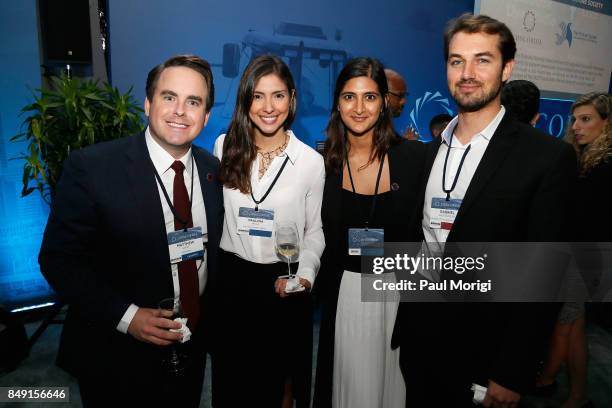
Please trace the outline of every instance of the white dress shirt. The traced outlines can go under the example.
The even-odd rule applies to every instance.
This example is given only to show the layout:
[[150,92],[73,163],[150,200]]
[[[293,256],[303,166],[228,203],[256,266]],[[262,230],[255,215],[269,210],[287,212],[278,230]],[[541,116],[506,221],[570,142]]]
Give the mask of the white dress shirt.
[[463,200],[475,172],[487,148],[490,141],[505,113],[505,109],[502,105],[500,111],[484,129],[473,136],[469,143],[462,145],[456,137],[454,131],[458,121],[458,117],[453,118],[441,134],[442,142],[439,148],[431,170],[426,189],[423,211],[422,227],[424,234],[423,252],[428,256],[440,256],[444,250],[444,245],[450,232],[448,229],[430,227],[430,221],[432,198],[437,197],[447,197],[442,187],[443,173],[444,164],[449,144],[452,138],[451,149],[449,153],[445,179],[446,183],[445,190],[451,189],[454,180],[462,157],[469,145],[471,147],[463,163],[456,186],[450,194],[450,198]]
[[[179,159],[185,166],[183,175],[188,195],[191,195],[191,178],[193,165],[193,182],[192,217],[194,227],[202,227],[203,243],[207,243],[207,228],[205,207],[196,163],[192,157],[191,147],[186,154]],[[175,173],[171,167],[175,160],[172,156],[159,145],[151,135],[148,127],[145,132],[145,140],[149,154],[154,166],[162,181],[170,200],[173,200],[173,188]],[[154,174],[150,174],[158,188],[159,197],[163,209],[166,233],[175,231],[174,224],[174,216],[159,184]],[[199,294],[203,293],[207,281],[206,254],[205,250],[204,260],[196,260],[199,283]],[[138,309],[136,305],[132,304],[128,308],[117,327],[119,331],[126,333],[132,319]],[[174,287],[174,298],[180,298],[180,291],[178,273],[178,264],[172,264],[171,269]]]
[[[325,179],[324,161],[321,155],[298,139],[292,131],[288,130],[289,142],[284,152],[275,158],[264,175],[259,179],[259,160],[255,159],[251,168],[251,188],[256,199],[260,200],[266,192],[288,155],[289,160],[277,182],[265,200],[259,204],[260,209],[274,210],[274,221],[293,221],[297,226],[300,246],[298,276],[309,281],[312,286],[320,265],[320,259],[325,245],[320,213]],[[274,238],[238,234],[237,226],[239,207],[255,208],[255,204],[250,194],[243,194],[237,189],[231,189],[224,187],[223,191],[225,211],[223,230],[220,246],[223,250],[233,253],[250,262],[266,264],[279,262],[274,245]],[[225,134],[217,138],[214,147],[214,155],[221,159]]]

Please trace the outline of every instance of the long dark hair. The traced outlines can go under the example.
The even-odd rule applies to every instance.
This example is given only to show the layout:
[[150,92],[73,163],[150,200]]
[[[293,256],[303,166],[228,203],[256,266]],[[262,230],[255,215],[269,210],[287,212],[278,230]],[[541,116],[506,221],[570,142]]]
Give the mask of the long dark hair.
[[397,138],[392,124],[391,113],[386,100],[388,89],[387,81],[382,63],[376,59],[368,57],[360,57],[349,60],[338,76],[335,87],[333,104],[330,119],[326,129],[327,138],[325,144],[325,163],[327,172],[340,172],[346,158],[347,146],[346,134],[347,130],[341,118],[338,106],[341,92],[348,81],[353,78],[365,76],[372,79],[377,85],[383,100],[382,110],[374,129],[374,137],[372,153],[370,157],[370,162],[377,158],[381,161],[392,142]]
[[296,111],[296,100],[294,80],[288,67],[279,57],[272,55],[262,55],[253,59],[246,68],[241,78],[236,100],[236,104],[227,134],[224,140],[220,174],[221,180],[226,187],[239,190],[246,195],[251,192],[250,180],[251,166],[257,155],[257,148],[254,142],[253,125],[249,117],[249,111],[253,100],[255,87],[261,77],[274,73],[287,86],[290,99],[290,107],[287,118],[283,124],[283,129],[287,130],[291,125],[294,119]]

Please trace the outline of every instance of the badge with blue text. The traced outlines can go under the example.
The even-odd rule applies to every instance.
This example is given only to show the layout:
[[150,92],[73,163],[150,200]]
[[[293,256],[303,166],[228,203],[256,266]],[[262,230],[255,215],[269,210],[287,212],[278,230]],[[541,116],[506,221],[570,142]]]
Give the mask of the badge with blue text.
[[240,207],[239,210],[237,224],[237,230],[239,235],[246,235],[264,237],[272,237],[272,233],[274,228],[274,211],[260,208],[256,210],[252,208],[244,207]]
[[195,227],[185,230],[181,230],[167,233],[167,237],[169,247],[170,261],[172,264],[184,261],[203,258],[204,254],[204,247],[203,242],[202,227]]
[[451,230],[460,207],[462,202],[462,199],[451,199],[447,201],[445,198],[437,197],[433,197],[430,210],[430,228],[435,229]]
[[349,228],[348,233],[348,251],[349,255],[366,256],[384,256],[384,229],[379,229]]

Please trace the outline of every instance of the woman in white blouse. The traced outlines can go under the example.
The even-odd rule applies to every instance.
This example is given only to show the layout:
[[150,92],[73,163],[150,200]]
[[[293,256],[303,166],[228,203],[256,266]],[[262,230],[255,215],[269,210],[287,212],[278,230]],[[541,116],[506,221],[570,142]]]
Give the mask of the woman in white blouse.
[[[320,213],[325,174],[323,159],[317,152],[300,141],[289,128],[295,116],[296,98],[294,81],[286,64],[277,56],[263,55],[252,60],[243,73],[240,83],[235,108],[228,132],[215,141],[214,154],[221,159],[221,179],[223,183],[225,215],[220,255],[220,274],[215,285],[217,296],[217,334],[213,354],[213,406],[218,407],[251,406],[281,407],[292,406],[294,398],[298,406],[309,407],[312,346],[312,314],[309,291],[319,268],[321,255],[325,246]],[[291,221],[298,228],[299,260],[291,266],[298,278],[289,283],[278,277],[287,273],[287,264],[280,261],[275,248],[275,225]],[[263,370],[274,374],[263,376]]]

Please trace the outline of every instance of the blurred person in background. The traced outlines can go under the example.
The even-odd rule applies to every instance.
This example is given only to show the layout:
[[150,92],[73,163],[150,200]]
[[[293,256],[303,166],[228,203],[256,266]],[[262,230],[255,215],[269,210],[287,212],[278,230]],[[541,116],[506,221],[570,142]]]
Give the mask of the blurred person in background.
[[[567,130],[567,139],[575,149],[579,160],[579,176],[577,198],[578,216],[576,222],[576,240],[583,242],[612,242],[612,218],[605,216],[594,209],[601,208],[602,203],[609,203],[612,198],[612,126],[609,118],[612,111],[612,98],[609,94],[594,92],[579,97],[571,107],[571,125]],[[570,388],[569,395],[562,408],[592,407],[586,395],[588,350],[585,329],[585,314],[584,303],[565,303],[559,315],[551,341],[550,351],[542,372],[536,383],[536,393],[541,395],[552,394],[556,387],[555,379],[563,363],[566,363]]]
[[540,92],[537,86],[532,82],[525,80],[513,80],[505,84],[502,89],[501,96],[501,102],[508,112],[521,122],[534,126],[539,118]]

